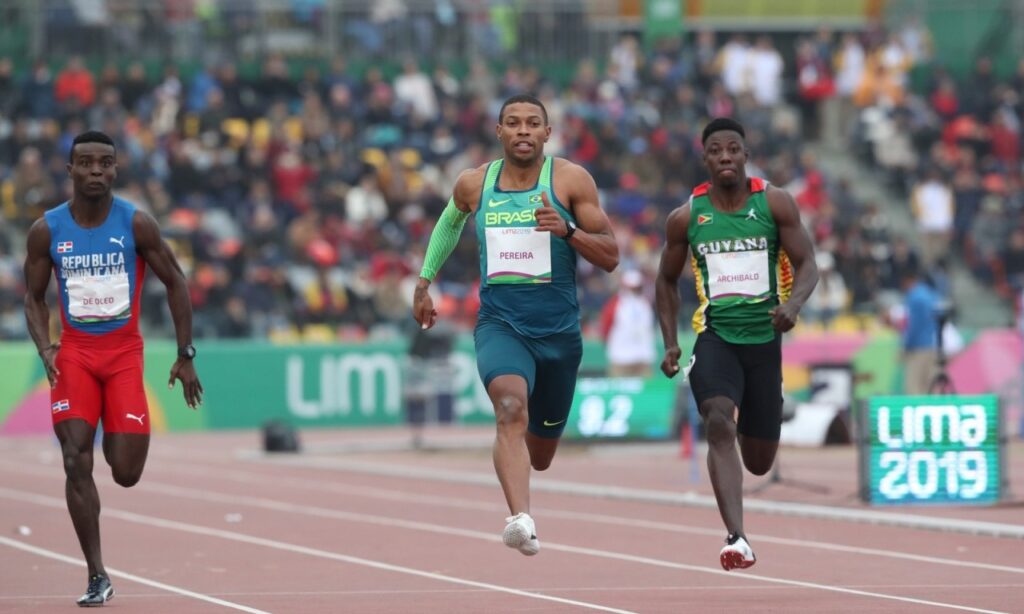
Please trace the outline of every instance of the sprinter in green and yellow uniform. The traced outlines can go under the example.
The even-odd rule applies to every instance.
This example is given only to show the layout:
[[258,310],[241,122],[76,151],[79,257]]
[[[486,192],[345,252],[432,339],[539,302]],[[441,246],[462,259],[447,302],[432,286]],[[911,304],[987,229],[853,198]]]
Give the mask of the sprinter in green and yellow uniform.
[[688,202],[670,213],[666,223],[666,241],[656,283],[657,310],[666,350],[661,370],[670,378],[679,372],[681,352],[676,336],[679,306],[678,279],[690,254],[700,302],[692,321],[698,335],[690,360],[689,381],[703,419],[708,443],[708,468],[718,506],[728,533],[719,561],[725,570],[751,567],[756,559],[743,530],[742,467],[735,445],[738,437],[743,464],[755,475],[765,475],[775,460],[782,422],[782,375],[781,334],[794,327],[799,310],[816,286],[818,276],[811,240],[801,221],[795,201],[788,193],[744,172],[748,157],[743,126],[729,118],[712,119],[703,132],[704,159],[711,181],[695,188]]
[[503,543],[529,556],[540,550],[534,521],[529,513],[529,480],[531,468],[542,470],[549,468],[570,411],[582,350],[576,287],[577,254],[610,273],[618,264],[618,249],[607,217],[600,207],[595,182],[585,169],[567,160],[545,156],[543,150],[551,132],[544,104],[531,95],[515,95],[504,102],[495,133],[504,150],[503,158],[461,173],[452,197],[433,230],[414,299],[413,315],[425,330],[433,325],[437,315],[427,288],[455,246],[467,218],[475,216],[481,268],[480,307],[475,337],[478,370],[495,410],[497,434],[493,450],[494,465],[511,513],[503,533]]

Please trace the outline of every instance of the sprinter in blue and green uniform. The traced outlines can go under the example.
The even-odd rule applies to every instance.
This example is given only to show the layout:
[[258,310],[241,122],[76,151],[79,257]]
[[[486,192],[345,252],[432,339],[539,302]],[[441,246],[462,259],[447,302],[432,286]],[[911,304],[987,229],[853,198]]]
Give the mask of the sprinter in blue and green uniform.
[[[716,118],[703,130],[704,160],[711,180],[695,188],[688,202],[671,213],[666,223],[666,241],[656,282],[657,310],[666,350],[661,370],[670,378],[680,371],[677,326],[679,306],[678,281],[689,254],[694,273],[699,304],[692,321],[697,337],[688,369],[689,381],[703,419],[708,443],[708,465],[717,503],[728,533],[725,546],[720,552],[720,564],[727,570],[750,567],[757,561],[742,527],[742,465],[756,475],[764,475],[773,465],[779,441],[782,417],[782,377],[781,334],[793,328],[799,311],[819,280],[811,240],[802,223],[793,197],[759,178],[746,176],[747,151],[743,126],[729,118]],[[741,455],[735,450],[738,438]]]
[[585,169],[567,160],[545,156],[543,150],[551,132],[544,104],[532,96],[519,94],[504,101],[495,133],[504,150],[503,158],[461,173],[452,197],[433,230],[414,299],[413,314],[424,330],[433,326],[437,315],[427,288],[456,245],[467,218],[475,216],[481,270],[480,307],[475,337],[478,370],[494,407],[497,433],[493,451],[494,465],[510,511],[503,534],[504,544],[530,556],[539,551],[534,519],[529,514],[529,479],[531,467],[539,471],[549,468],[570,412],[582,351],[576,285],[577,254],[610,273],[618,264],[618,249],[607,217],[599,205],[595,181]]

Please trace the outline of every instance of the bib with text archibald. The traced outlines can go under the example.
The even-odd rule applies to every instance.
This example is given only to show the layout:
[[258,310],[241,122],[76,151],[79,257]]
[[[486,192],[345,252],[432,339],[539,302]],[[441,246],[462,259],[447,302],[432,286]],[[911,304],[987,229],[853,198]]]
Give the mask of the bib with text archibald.
[[76,275],[66,279],[66,287],[68,294],[68,312],[71,319],[77,322],[91,322],[127,319],[131,315],[130,300],[130,288],[128,275],[121,266],[121,271],[103,275]]
[[528,227],[486,227],[487,275],[487,284],[497,284],[550,283],[552,278],[551,235],[549,232],[538,232],[533,225]]
[[757,297],[768,293],[770,288],[768,254],[766,250],[753,250],[740,252],[708,253],[706,257],[709,281],[710,299],[730,297]]

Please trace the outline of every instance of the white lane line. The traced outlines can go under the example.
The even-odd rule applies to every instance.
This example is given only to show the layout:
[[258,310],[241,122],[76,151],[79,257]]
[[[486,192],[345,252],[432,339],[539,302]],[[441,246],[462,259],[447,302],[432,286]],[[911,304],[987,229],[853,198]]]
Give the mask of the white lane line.
[[[467,499],[416,494],[376,487],[346,485],[302,478],[290,478],[278,485],[319,492],[330,492],[399,502],[431,505],[464,510],[476,510],[504,514],[505,506]],[[908,561],[962,568],[1018,574],[1024,574],[1024,567],[1017,567],[923,555],[900,551],[853,546],[828,542],[802,540],[759,534],[755,537],[758,543],[770,543],[791,547]],[[619,516],[537,507],[537,513],[546,517],[682,534],[696,535],[720,538],[722,530],[640,519],[632,516]],[[264,484],[268,476],[237,470],[224,469],[216,472],[217,479],[229,479],[242,484]],[[193,466],[177,461],[170,473],[192,475],[211,478],[210,466]],[[0,468],[6,467],[21,474],[28,472],[42,476],[50,476],[52,471],[0,461]],[[138,488],[146,488],[154,483],[143,481]]]
[[[427,523],[284,502],[269,499],[223,494],[151,482],[144,488],[169,495],[216,503],[227,503],[257,507],[271,511],[333,519],[454,536],[494,541],[499,540],[494,534]],[[579,547],[545,541],[543,546],[547,549],[594,557],[689,571],[733,578],[842,593],[985,614],[1007,614],[1002,612],[954,604],[782,578],[745,573],[741,576],[717,569],[610,551]],[[337,560],[367,561],[362,559],[217,529],[213,529],[176,521],[154,518],[107,508],[106,515],[144,524],[215,536],[329,558],[344,557]],[[0,487],[0,495],[19,500],[29,500],[47,505],[60,500],[22,491],[16,491]],[[417,575],[429,573],[409,569]],[[390,565],[370,560],[375,565]]]
[[[224,597],[291,597],[376,595],[387,596],[410,595],[454,595],[487,594],[493,591],[483,589],[454,588],[417,590],[411,589],[371,590],[297,591],[266,591],[224,592],[218,593]],[[525,587],[520,590],[535,591],[553,591],[573,593],[586,593],[631,592],[644,593],[656,591],[667,593],[675,592],[686,593],[694,591],[721,592],[722,586],[692,585],[681,584],[669,586],[620,586],[610,585],[598,587],[563,586],[557,587]],[[1021,584],[943,584],[944,589],[956,589],[975,590],[981,588],[1016,589],[1022,588]],[[762,593],[791,590],[784,586],[766,586],[760,582],[748,585],[731,585],[728,591],[752,591]],[[7,602],[27,600],[41,600],[64,601],[66,596],[22,594],[24,595],[0,595],[0,602]],[[873,589],[885,588],[934,589],[935,585],[908,584],[890,585],[848,585],[847,588]],[[163,592],[159,593],[133,592],[130,597],[161,598],[172,599],[177,597]]]
[[[268,612],[253,608],[182,588],[146,578],[130,573],[107,567],[107,571],[112,577],[124,579],[168,592],[252,614],[271,614]],[[59,553],[6,537],[0,536],[0,544],[40,556],[81,567],[86,567],[85,562]]]
[[[495,534],[403,519],[351,512],[249,496],[227,495],[196,489],[150,482],[147,488],[164,494],[209,502],[251,506],[272,511],[342,520],[395,528],[399,528],[493,541],[499,541]],[[544,548],[590,556],[642,563],[736,578],[738,576],[722,570],[609,551],[572,546],[544,541]],[[881,593],[794,580],[749,574],[743,574],[742,578],[793,586],[833,591],[967,611],[992,613],[993,611],[947,603],[930,601]]]
[[[300,478],[291,478],[281,484],[288,487],[310,489],[320,492],[328,491],[351,495],[401,502],[432,505],[465,510],[475,510],[502,513],[506,510],[501,505],[460,498],[421,495],[375,487],[353,486]],[[1024,574],[1024,567],[1016,567],[922,555],[899,551],[853,546],[828,542],[801,540],[757,534],[756,539],[758,543],[772,543],[786,546],[918,562],[964,568],[1020,574]],[[722,528],[711,529],[628,517],[536,507],[537,515],[554,518],[685,534],[721,538]],[[266,480],[266,476],[233,470],[217,471],[217,478],[228,478],[244,484],[262,483]],[[194,468],[186,467],[180,462],[174,466],[174,472],[210,477],[210,467]]]
[[[1024,525],[1019,525],[928,516],[905,513],[889,512],[745,498],[744,507],[746,511],[807,518],[832,520],[999,537],[1009,537],[1024,539]],[[498,482],[494,475],[432,467],[414,466],[337,458],[277,457],[271,458],[260,452],[243,452],[238,454],[240,459],[289,466],[309,467],[392,477],[474,485],[496,486]],[[679,493],[668,491],[622,487],[539,478],[531,478],[531,490],[591,497],[696,507],[718,510],[714,497],[691,492]]]
[[[483,589],[616,614],[637,614],[632,611],[517,589],[505,586],[465,579],[391,564],[249,535],[182,522],[142,515],[106,507],[103,511],[104,516],[156,527],[229,540],[366,567]],[[62,509],[65,505],[64,500],[28,492],[0,487],[0,496],[17,501]],[[489,540],[494,537],[488,534]]]

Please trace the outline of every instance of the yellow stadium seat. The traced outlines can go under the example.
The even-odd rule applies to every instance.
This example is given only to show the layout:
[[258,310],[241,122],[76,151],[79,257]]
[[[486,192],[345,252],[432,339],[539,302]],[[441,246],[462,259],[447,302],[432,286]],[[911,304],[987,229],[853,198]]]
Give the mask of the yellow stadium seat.
[[228,135],[231,140],[233,145],[242,145],[249,137],[250,131],[250,127],[248,123],[245,119],[237,118],[228,118],[223,121],[221,128],[224,133]]
[[304,327],[302,334],[302,340],[307,343],[330,343],[334,341],[336,336],[333,327],[325,324],[311,324]]

